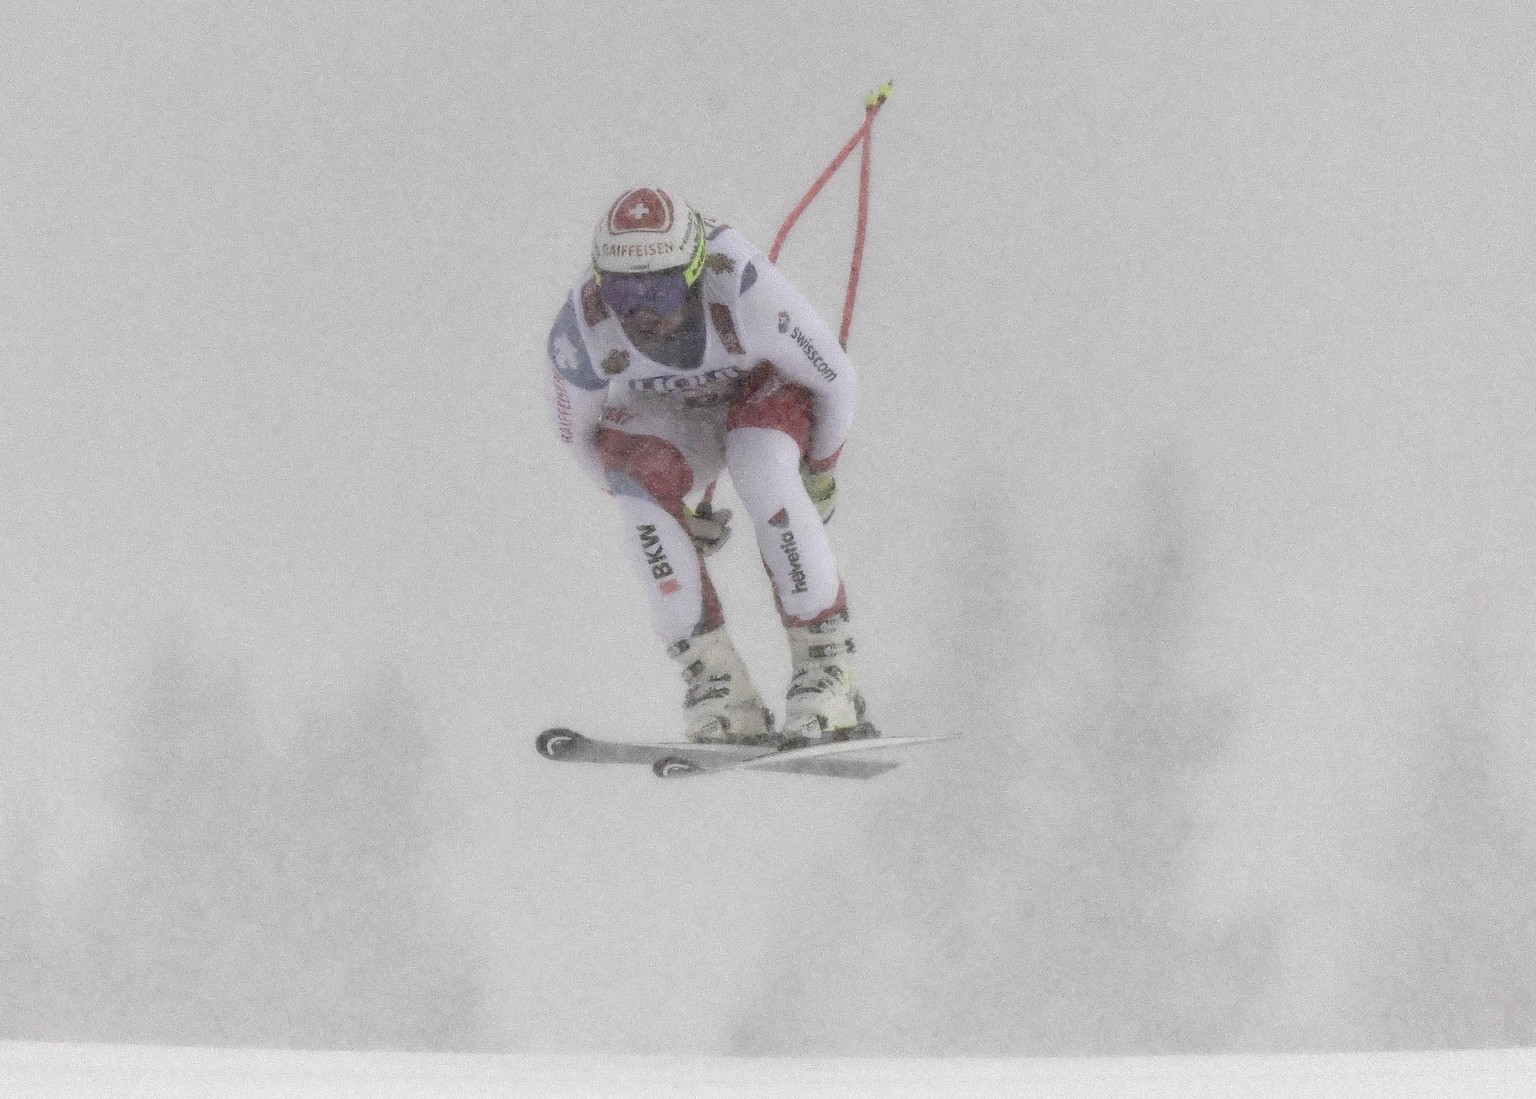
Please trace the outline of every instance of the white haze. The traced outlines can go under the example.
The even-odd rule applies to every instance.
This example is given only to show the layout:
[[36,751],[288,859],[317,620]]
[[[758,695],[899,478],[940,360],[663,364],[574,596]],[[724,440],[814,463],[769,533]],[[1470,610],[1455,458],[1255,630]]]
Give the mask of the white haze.
[[[1532,742],[1536,543],[1530,167],[1535,21],[1516,3],[1100,3],[649,5],[67,3],[11,6],[0,18],[0,601],[4,1037],[69,1041],[532,1052],[995,1057],[1530,1045],[1535,994]],[[856,617],[864,691],[888,733],[964,732],[867,785],[763,775],[662,785],[641,770],[556,767],[533,755],[532,735],[554,723],[618,737],[672,735],[681,685],[648,631],[611,508],[560,452],[541,397],[544,337],[606,199],[633,180],[665,179],[763,245],[861,116],[864,93],[893,77],[897,92],[876,123],[869,242],[851,344],[863,385],[833,533]],[[851,241],[855,175],[845,170],[790,238],[781,265],[836,322]],[[788,668],[762,568],[742,537],[716,571],[738,642],[776,692]]]

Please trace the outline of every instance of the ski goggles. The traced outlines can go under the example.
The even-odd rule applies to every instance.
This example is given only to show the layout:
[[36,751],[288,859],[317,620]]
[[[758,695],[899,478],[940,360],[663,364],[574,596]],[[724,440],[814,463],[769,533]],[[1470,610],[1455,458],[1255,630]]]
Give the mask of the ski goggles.
[[689,262],[683,266],[657,271],[622,273],[601,271],[594,251],[594,273],[602,299],[619,317],[626,317],[644,308],[660,316],[670,314],[682,306],[690,289],[704,270],[707,257],[706,228],[702,217],[695,212],[691,214],[690,224],[695,243]]
[[687,297],[691,284],[685,268],[675,268],[663,271],[635,274],[603,273],[598,284],[602,299],[615,314],[623,318],[645,309],[657,316],[666,316],[680,309]]

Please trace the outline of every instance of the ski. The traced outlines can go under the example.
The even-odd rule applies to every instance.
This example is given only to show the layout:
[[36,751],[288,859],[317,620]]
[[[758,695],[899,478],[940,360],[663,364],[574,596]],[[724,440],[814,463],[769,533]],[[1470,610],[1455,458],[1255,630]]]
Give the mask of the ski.
[[814,741],[803,747],[780,749],[772,747],[685,742],[663,743],[638,743],[610,741],[589,737],[568,728],[551,728],[539,734],[535,746],[540,755],[553,761],[638,765],[648,765],[658,777],[669,778],[719,773],[734,770],[755,770],[854,779],[870,779],[898,767],[901,760],[880,757],[890,750],[954,739],[953,734],[889,738],[873,735],[833,741]]

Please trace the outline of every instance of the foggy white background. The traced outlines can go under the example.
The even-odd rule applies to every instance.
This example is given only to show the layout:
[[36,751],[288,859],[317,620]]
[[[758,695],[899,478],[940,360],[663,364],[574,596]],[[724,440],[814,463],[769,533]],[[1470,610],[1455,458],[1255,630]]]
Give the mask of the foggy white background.
[[[1533,912],[1536,388],[1532,373],[1532,12],[1512,3],[1105,3],[580,5],[537,13],[495,3],[14,3],[0,17],[0,711],[0,1037],[37,1040],[508,1052],[1000,1056],[1529,1046],[1536,976]],[[533,755],[532,736],[553,723],[608,735],[673,736],[680,693],[622,557],[615,512],[560,452],[543,404],[544,338],[607,200],[624,185],[660,178],[762,245],[860,119],[864,94],[894,77],[897,92],[876,123],[869,245],[851,341],[863,387],[833,532],[850,594],[873,715],[889,734],[966,733],[867,785],[758,775],[661,785],[642,770],[556,767]],[[790,237],[780,263],[836,324],[853,231],[853,163]],[[789,666],[759,563],[743,541],[715,569],[735,636],[776,692]]]

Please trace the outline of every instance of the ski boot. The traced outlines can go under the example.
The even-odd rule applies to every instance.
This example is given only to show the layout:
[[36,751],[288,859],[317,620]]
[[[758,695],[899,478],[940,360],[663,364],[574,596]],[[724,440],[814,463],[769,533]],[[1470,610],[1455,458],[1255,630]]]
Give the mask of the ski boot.
[[771,711],[766,707],[744,663],[735,649],[724,627],[700,636],[680,641],[669,648],[668,654],[681,667],[686,686],[684,705],[688,740],[695,742],[774,746],[778,743]]
[[786,713],[783,734],[785,748],[802,747],[815,740],[846,740],[879,735],[864,719],[866,706],[857,686],[852,666],[854,644],[848,633],[848,613],[844,613],[815,625],[788,628],[793,671],[786,698]]

